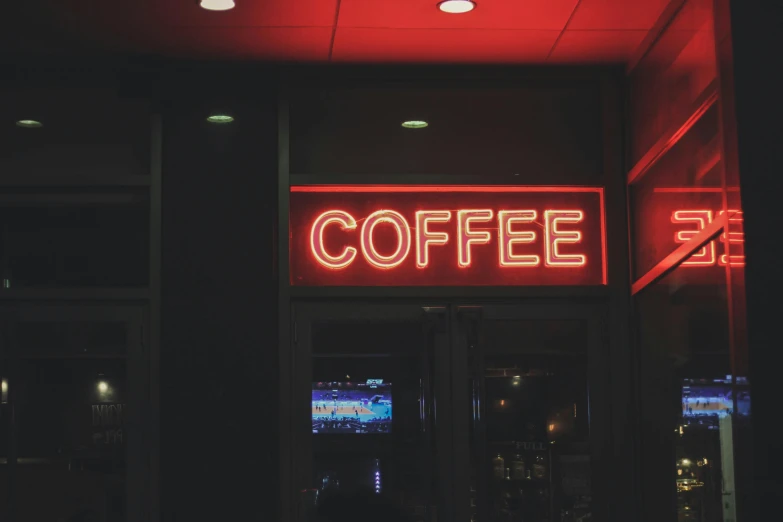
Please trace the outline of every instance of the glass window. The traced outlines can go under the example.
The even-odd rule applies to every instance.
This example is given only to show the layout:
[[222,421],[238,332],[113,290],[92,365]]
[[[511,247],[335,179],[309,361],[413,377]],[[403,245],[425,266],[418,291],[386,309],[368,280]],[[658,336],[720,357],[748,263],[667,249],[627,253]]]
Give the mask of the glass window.
[[639,326],[640,358],[640,400],[643,509],[649,520],[737,520],[737,507],[734,476],[736,464],[735,446],[750,413],[747,375],[737,375],[732,364],[726,270],[681,265],[659,282],[643,290],[636,298]]
[[[634,251],[634,279],[640,278],[668,255],[721,215],[723,206],[722,169],[721,148],[717,105],[713,105],[675,145],[663,156],[636,182],[629,187],[632,225],[632,239]],[[701,252],[687,263],[694,265],[724,266],[721,256],[725,254],[724,241],[713,243],[708,251]]]
[[687,113],[696,100],[711,86],[717,74],[714,33],[712,0],[688,0],[679,11],[650,50],[634,69],[630,77],[630,119],[632,126],[630,149],[631,164],[638,162],[662,136]]
[[[46,520],[68,520],[75,515],[102,522],[119,522],[125,520],[126,507],[127,399],[127,369],[128,323],[95,321],[51,322],[43,319],[36,321],[20,321],[14,325],[14,351],[17,369],[9,385],[14,387],[13,396],[16,468],[10,479],[13,483],[15,520],[22,522]],[[42,492],[46,493],[46,502],[40,502]]]
[[[150,113],[146,102],[104,89],[54,89],[26,88],[4,94],[14,103],[6,103],[1,112],[5,123],[0,130],[0,170],[19,178],[85,176],[97,179],[121,176],[137,176],[150,175]],[[13,124],[27,120],[42,124],[37,128],[23,127]]]
[[472,519],[499,521],[552,520],[577,521],[593,515],[588,372],[588,322],[578,320],[485,320],[475,338],[468,340],[473,351],[470,364],[474,376],[471,382],[471,394],[473,398],[472,463]]
[[[603,171],[601,108],[598,86],[576,80],[565,88],[562,81],[557,85],[544,83],[517,89],[442,88],[420,89],[339,89],[300,92],[291,100],[291,174],[403,175],[408,174],[476,175],[517,184],[589,184],[599,182]],[[407,121],[427,122],[427,128],[406,128],[401,125]]]
[[29,207],[0,207],[0,223],[2,230],[0,245],[3,255],[4,287],[134,287],[147,286],[149,265],[149,206],[142,203],[135,205],[77,207],[69,206]]

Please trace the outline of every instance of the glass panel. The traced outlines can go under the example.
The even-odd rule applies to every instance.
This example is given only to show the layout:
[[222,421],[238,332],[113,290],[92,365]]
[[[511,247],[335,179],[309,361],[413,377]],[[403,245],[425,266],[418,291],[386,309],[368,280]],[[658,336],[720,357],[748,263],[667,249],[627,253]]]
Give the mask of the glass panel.
[[150,122],[149,109],[144,101],[101,89],[48,89],[27,88],[5,94],[14,102],[5,104],[1,113],[4,121],[36,120],[43,125],[39,128],[27,128],[4,124],[0,130],[0,171],[11,173],[18,177],[86,175],[98,178],[125,175],[148,175],[150,163]]
[[681,266],[661,281],[647,288],[637,296],[640,343],[640,380],[641,452],[643,508],[647,520],[724,521],[737,519],[734,479],[736,458],[734,448],[750,410],[746,375],[732,375],[726,270]]
[[125,322],[72,321],[66,322],[25,322],[16,324],[16,334],[19,358],[50,357],[99,357],[108,356],[123,357],[126,351],[127,339],[127,326]]
[[5,287],[123,287],[144,286],[148,285],[149,255],[149,207],[145,205],[134,206],[62,207],[27,208],[23,207],[0,208],[0,224],[3,230],[0,245],[3,256],[3,277]]
[[[640,278],[659,262],[721,214],[723,202],[721,149],[717,105],[713,105],[685,135],[637,182],[631,185],[629,191],[632,219],[632,237],[634,252],[634,279]],[[721,257],[725,252],[723,241],[719,241],[689,261],[687,266],[710,265],[721,271]]]
[[[65,520],[80,513],[85,519],[112,522],[125,520],[125,442],[126,363],[122,360],[29,360],[21,362],[18,394],[16,399],[18,450],[16,508],[18,521]],[[46,502],[40,502],[41,491],[46,492]]]
[[313,359],[312,398],[313,482],[319,498],[335,490],[354,492],[362,490],[387,496],[406,509],[416,520],[435,521],[437,512],[435,460],[437,455],[434,437],[433,350],[421,323],[388,322],[367,324],[349,323],[317,323],[313,325],[312,336]]
[[[522,88],[472,89],[468,88],[428,89],[348,89],[299,92],[291,102],[291,170],[293,174],[412,174],[479,175],[516,184],[541,184],[542,178],[549,184],[583,184],[599,183],[603,172],[600,93],[597,86],[575,80],[570,87],[543,83]],[[427,128],[403,128],[401,123],[414,120],[427,121]]]
[[481,521],[578,521],[592,517],[591,460],[590,456],[587,357],[587,322],[573,320],[530,321],[518,320],[511,321],[483,320],[481,331],[469,343],[474,349],[471,363],[475,377],[471,385],[473,389],[473,481],[475,493],[473,519]]
[[687,113],[692,105],[717,76],[716,68],[713,22],[712,0],[688,0],[650,50],[635,68],[630,77],[630,119],[632,126],[630,149],[631,162],[635,163],[675,124]]

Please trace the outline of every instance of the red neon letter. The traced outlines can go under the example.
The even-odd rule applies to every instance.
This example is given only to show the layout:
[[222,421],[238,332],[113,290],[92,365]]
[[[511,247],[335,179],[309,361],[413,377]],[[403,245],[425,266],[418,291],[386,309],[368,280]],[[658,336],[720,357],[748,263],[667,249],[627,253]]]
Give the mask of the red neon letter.
[[[709,224],[713,222],[713,212],[710,210],[678,210],[673,213],[672,220],[673,223],[697,223],[697,230],[681,230],[676,232],[675,239],[676,243],[685,243],[695,236]],[[681,264],[684,266],[709,266],[714,265],[716,261],[715,248],[715,242],[710,240],[709,244],[702,248]]]
[[[395,211],[385,210],[380,210],[371,214],[365,221],[362,227],[361,234],[361,243],[362,251],[366,260],[375,267],[382,269],[388,269],[393,268],[402,263],[409,253],[411,245],[411,235],[409,225],[403,216]],[[393,225],[397,232],[397,248],[395,252],[389,256],[381,255],[376,249],[372,239],[375,226],[382,223],[389,223]]]
[[546,256],[546,266],[555,267],[583,267],[586,263],[586,256],[582,254],[572,254],[566,255],[560,253],[559,248],[561,244],[577,244],[581,242],[582,238],[582,233],[577,230],[563,230],[559,229],[559,223],[571,223],[573,224],[581,222],[584,218],[583,212],[579,210],[548,210],[544,212],[545,216]]
[[429,222],[440,223],[446,223],[450,221],[451,217],[451,211],[445,210],[440,211],[416,211],[416,263],[418,268],[425,268],[429,263],[428,249],[429,245],[444,245],[448,243],[449,235],[445,232],[430,232],[427,227]]
[[[725,249],[731,253],[731,245],[744,244],[744,232],[742,229],[743,219],[743,215],[742,211],[734,210],[728,210],[729,218],[726,225],[726,230],[721,236],[721,242],[726,243]],[[724,253],[719,258],[719,264],[724,267],[727,263],[731,266],[745,266],[745,256],[741,254],[733,254],[729,253],[728,255]],[[730,231],[731,224],[739,224],[740,231]],[[720,210],[719,215],[725,212]]]
[[534,223],[538,213],[534,210],[518,210],[516,211],[498,211],[499,233],[499,255],[500,265],[504,267],[538,266],[540,263],[540,256],[531,254],[527,255],[517,254],[513,253],[513,245],[533,243],[536,239],[536,231],[513,231],[511,226],[515,223]]
[[469,267],[471,264],[471,244],[488,244],[491,239],[491,235],[489,231],[474,231],[470,230],[470,224],[474,222],[490,222],[493,217],[493,210],[458,210],[458,263],[460,267]]
[[357,254],[356,248],[347,246],[339,256],[333,256],[326,252],[324,245],[324,231],[327,225],[334,223],[340,224],[343,230],[352,230],[356,228],[357,224],[353,217],[346,212],[338,210],[331,210],[323,213],[317,217],[312,225],[310,239],[311,251],[318,262],[325,267],[332,269],[339,269],[347,267],[355,258]]

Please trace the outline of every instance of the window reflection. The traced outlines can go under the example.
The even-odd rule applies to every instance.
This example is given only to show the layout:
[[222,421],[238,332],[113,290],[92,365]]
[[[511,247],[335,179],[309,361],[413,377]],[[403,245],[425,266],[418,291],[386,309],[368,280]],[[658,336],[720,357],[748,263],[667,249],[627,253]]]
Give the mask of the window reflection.
[[[747,377],[733,374],[726,271],[700,272],[696,267],[680,266],[661,281],[644,290],[637,298],[640,326],[641,363],[640,386],[643,492],[649,520],[672,519],[671,506],[675,506],[679,521],[703,521],[736,520],[735,465],[735,442],[739,427],[751,413]],[[660,501],[668,497],[676,500],[676,505]]]
[[[21,362],[17,408],[18,457],[17,511],[19,520],[53,520],[80,512],[90,512],[106,521],[124,520],[125,445],[126,441],[125,421],[126,411],[125,395],[126,366],[124,361],[70,360],[38,360]],[[47,503],[35,502],[42,491],[49,491]]]
[[587,323],[580,321],[521,321],[486,321],[481,336],[485,342],[483,360],[474,358],[472,362],[477,376],[471,385],[474,398],[473,420],[475,433],[473,437],[473,520],[501,521],[556,520],[571,522],[588,519],[592,514],[591,467],[589,435],[587,347]]

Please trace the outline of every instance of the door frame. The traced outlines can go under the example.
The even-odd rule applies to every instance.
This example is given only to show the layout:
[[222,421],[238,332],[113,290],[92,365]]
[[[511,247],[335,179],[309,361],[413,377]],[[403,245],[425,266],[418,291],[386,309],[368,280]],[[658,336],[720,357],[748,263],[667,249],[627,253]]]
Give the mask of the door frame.
[[[481,328],[481,322],[488,320],[585,320],[588,328],[586,343],[589,416],[589,441],[591,456],[593,515],[599,520],[609,520],[607,511],[609,474],[605,465],[612,449],[610,387],[610,356],[607,329],[609,307],[607,302],[575,303],[569,300],[531,299],[523,302],[509,303],[478,302],[473,305],[456,305],[452,311],[454,318],[451,323],[453,331],[453,365],[455,402],[454,419],[455,471],[454,475],[455,491],[468,492],[470,487],[470,458],[474,450],[469,444],[470,421],[468,408],[459,406],[471,402],[465,385],[470,379],[468,335],[469,321],[478,321],[477,327]],[[470,508],[468,496],[455,495],[457,515],[454,521],[465,522],[470,520]],[[480,342],[473,354],[483,360],[484,356],[484,344]],[[482,443],[480,436],[473,443]],[[483,485],[480,478],[478,488]],[[481,491],[477,491],[480,502]]]
[[[0,305],[0,327],[5,333],[3,345],[8,349],[1,355],[10,362],[12,373],[11,380],[20,361],[51,360],[59,357],[24,356],[20,348],[15,325],[24,323],[97,321],[102,322],[121,322],[126,324],[125,353],[127,380],[127,413],[125,421],[130,428],[126,446],[125,492],[126,496],[125,514],[128,520],[149,521],[152,515],[150,502],[152,493],[150,486],[153,470],[152,450],[155,442],[151,428],[152,406],[148,317],[148,307],[142,304],[104,304],[73,302],[21,302]],[[10,427],[12,441],[8,459],[10,488],[15,483],[16,451],[14,441],[17,435],[13,423]],[[88,356],[65,355],[62,359],[78,360],[97,358]],[[9,385],[9,402],[13,402],[13,381]],[[12,495],[11,504],[16,503]]]
[[[309,395],[312,378],[312,324],[316,322],[340,322],[417,323],[421,324],[423,336],[426,328],[431,328],[435,378],[434,396],[438,398],[438,424],[450,425],[450,396],[448,308],[444,305],[426,306],[413,303],[393,303],[385,304],[374,301],[362,302],[329,302],[295,302],[291,308],[292,328],[290,358],[283,362],[290,370],[289,387],[281,392],[281,408],[290,424],[281,426],[281,442],[297,450],[290,450],[290,471],[281,468],[281,493],[288,496],[294,520],[301,520],[298,512],[299,500],[298,493],[307,487],[312,473],[312,446],[311,413],[304,409],[297,415],[297,404],[308,404],[311,399]],[[435,429],[437,447],[447,451],[439,451],[434,464],[438,477],[452,477],[448,457],[451,453],[451,436],[447,430]],[[453,498],[452,480],[441,480],[433,493],[435,502],[439,510],[437,517],[448,516],[451,503],[447,500]]]
[[[470,478],[469,408],[470,400],[466,384],[469,378],[466,318],[471,317],[480,320],[525,320],[566,319],[585,320],[588,325],[588,384],[589,388],[591,465],[593,477],[593,512],[600,518],[608,520],[607,506],[610,474],[606,465],[612,450],[610,386],[610,351],[608,331],[610,302],[600,299],[579,300],[556,298],[532,298],[521,300],[463,299],[447,300],[434,298],[412,301],[381,303],[377,299],[344,301],[298,301],[291,306],[291,347],[286,360],[280,362],[289,372],[288,387],[281,390],[281,418],[289,420],[287,425],[281,424],[281,445],[288,448],[290,470],[281,469],[281,492],[296,518],[297,494],[310,476],[311,449],[307,440],[311,437],[310,414],[294,415],[296,405],[310,400],[303,395],[308,391],[312,373],[311,356],[312,339],[310,325],[315,321],[349,321],[420,322],[431,320],[438,324],[439,331],[435,349],[440,351],[440,380],[449,390],[441,390],[448,402],[438,406],[440,422],[448,428],[439,430],[437,476],[451,478],[441,484],[439,494],[451,501],[444,504],[445,510],[438,519],[457,522],[468,522],[470,518],[469,494]],[[429,307],[422,304],[429,301],[436,303]]]

